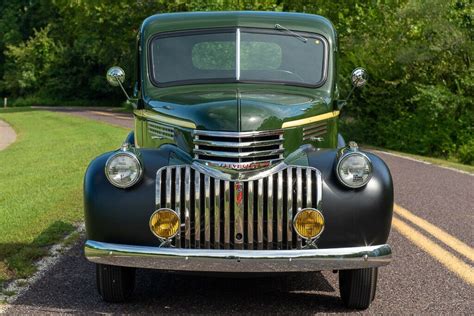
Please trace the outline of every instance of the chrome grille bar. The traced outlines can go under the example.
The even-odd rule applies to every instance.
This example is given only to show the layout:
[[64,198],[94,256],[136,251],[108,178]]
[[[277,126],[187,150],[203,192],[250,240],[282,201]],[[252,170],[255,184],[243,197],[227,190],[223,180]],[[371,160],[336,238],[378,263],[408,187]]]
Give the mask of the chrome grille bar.
[[220,218],[221,208],[220,183],[221,181],[217,179],[214,179],[215,188],[214,197],[214,202],[215,200],[214,207],[214,248],[219,250],[220,246]]
[[203,162],[210,162],[224,164],[233,164],[230,169],[239,168],[234,164],[244,164],[246,167],[249,163],[266,162],[266,166],[282,161],[284,152],[283,143],[284,139],[282,130],[246,132],[228,132],[210,131],[194,130],[194,158]]
[[263,219],[263,179],[259,179],[258,181],[257,212],[257,234],[258,248],[259,250],[263,249],[263,224],[264,226]]
[[267,212],[267,245],[268,249],[272,249],[273,245],[273,214],[274,210],[273,205],[273,175],[270,175],[267,179],[268,182],[267,187],[267,208],[266,206]]
[[184,193],[185,199],[185,210],[184,208],[185,216],[185,246],[186,248],[190,248],[191,244],[191,228],[190,207],[191,183],[191,171],[189,166],[185,166],[185,189]]
[[250,181],[241,181],[221,180],[202,173],[191,164],[181,166],[167,166],[157,171],[156,182],[156,208],[166,207],[174,210],[179,214],[181,221],[180,233],[174,238],[172,245],[179,248],[232,249],[301,249],[305,243],[295,233],[293,227],[293,218],[296,213],[306,207],[316,208],[320,202],[322,185],[320,172],[312,167],[289,166],[263,178]]
[[247,222],[248,228],[247,233],[248,239],[248,247],[249,249],[253,249],[254,237],[254,181],[250,181],[249,183],[248,181],[248,191],[247,198],[248,202],[247,207],[248,215]]
[[200,244],[201,238],[200,239],[201,231],[201,177],[199,172],[194,171],[194,182],[195,180],[194,189],[194,198],[195,202],[194,209],[195,233],[194,231],[195,244],[194,248],[200,248]]
[[204,248],[209,249],[211,245],[210,243],[211,239],[211,209],[210,188],[211,184],[210,180],[210,176],[206,175],[204,177],[205,200],[205,243]]

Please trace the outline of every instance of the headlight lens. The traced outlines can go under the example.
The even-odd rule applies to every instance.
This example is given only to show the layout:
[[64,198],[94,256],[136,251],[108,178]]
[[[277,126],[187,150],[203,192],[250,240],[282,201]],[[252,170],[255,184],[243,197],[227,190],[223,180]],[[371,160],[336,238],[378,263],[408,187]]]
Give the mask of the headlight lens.
[[139,160],[136,155],[130,152],[118,152],[110,157],[106,163],[105,172],[108,179],[114,186],[121,188],[127,188],[132,186],[140,180],[142,173],[142,168]]
[[153,213],[150,219],[150,228],[153,233],[158,237],[162,239],[168,239],[174,237],[179,232],[180,224],[180,220],[176,212],[170,209],[162,208],[164,209],[160,209]]
[[319,236],[322,232],[324,228],[324,218],[321,212],[315,209],[308,208],[302,210],[296,214],[293,222],[295,230],[299,236],[305,239],[313,239]]
[[337,165],[337,175],[340,181],[345,185],[351,188],[358,188],[363,186],[367,184],[370,179],[372,175],[372,166],[371,162],[367,156],[362,153],[358,152],[351,152],[351,153],[344,155],[339,161]]

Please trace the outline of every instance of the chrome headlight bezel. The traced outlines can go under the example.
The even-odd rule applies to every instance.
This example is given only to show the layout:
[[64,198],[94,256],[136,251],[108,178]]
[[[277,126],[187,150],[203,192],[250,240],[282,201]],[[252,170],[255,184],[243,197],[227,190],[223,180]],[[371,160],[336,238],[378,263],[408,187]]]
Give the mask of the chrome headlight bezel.
[[[106,162],[104,170],[106,176],[109,182],[116,187],[123,189],[125,189],[133,186],[140,181],[143,175],[143,166],[137,154],[132,151],[130,146],[123,146],[122,149],[116,152],[109,157]],[[126,183],[119,183],[114,180],[109,173],[110,164],[116,159],[121,156],[125,156],[132,159],[133,163],[136,165],[138,173],[136,177],[130,181]]]
[[[365,186],[370,180],[372,176],[373,172],[373,167],[372,162],[369,157],[365,154],[359,151],[358,150],[357,144],[353,145],[354,143],[349,147],[342,151],[342,153],[338,160],[336,167],[336,174],[340,183],[349,188],[354,189],[360,188]],[[347,183],[341,175],[341,166],[346,160],[353,156],[357,156],[362,157],[365,161],[367,165],[368,169],[368,174],[366,179],[359,183]]]

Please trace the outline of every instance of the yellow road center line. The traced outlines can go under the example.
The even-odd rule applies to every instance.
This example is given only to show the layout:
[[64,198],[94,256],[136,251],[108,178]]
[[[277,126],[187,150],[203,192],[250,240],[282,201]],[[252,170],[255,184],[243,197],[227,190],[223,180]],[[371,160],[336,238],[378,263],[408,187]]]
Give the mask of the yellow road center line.
[[448,251],[438,245],[399,219],[394,217],[392,224],[400,233],[417,246],[426,252],[437,260],[447,268],[469,284],[474,286],[474,269],[469,265],[459,259]]
[[474,261],[474,249],[469,246],[440,228],[417,216],[400,206],[394,203],[394,212],[405,219],[424,230],[435,238],[442,242],[451,248],[472,261]]

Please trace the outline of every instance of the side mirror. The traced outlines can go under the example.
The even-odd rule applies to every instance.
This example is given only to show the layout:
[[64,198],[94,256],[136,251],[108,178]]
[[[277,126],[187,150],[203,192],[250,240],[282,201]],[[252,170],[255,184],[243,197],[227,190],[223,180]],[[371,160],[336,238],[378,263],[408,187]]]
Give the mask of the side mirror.
[[363,68],[359,67],[359,68],[354,69],[351,76],[352,85],[356,88],[358,88],[362,87],[366,84],[368,80],[368,76],[367,71]]
[[106,77],[107,80],[110,85],[115,87],[119,86],[123,84],[125,79],[125,74],[124,70],[120,67],[116,66],[109,68],[107,72]]
[[346,98],[343,100],[338,100],[337,102],[337,106],[339,110],[344,106],[347,104],[347,100],[349,99],[353,92],[355,88],[360,88],[366,85],[368,80],[368,76],[367,71],[363,68],[359,67],[354,69],[351,75],[351,80],[353,87]]
[[108,82],[110,85],[115,87],[120,86],[122,90],[127,98],[127,100],[130,100],[130,98],[123,86],[123,84],[125,80],[125,74],[124,70],[120,67],[116,66],[113,66],[107,71],[106,78]]

